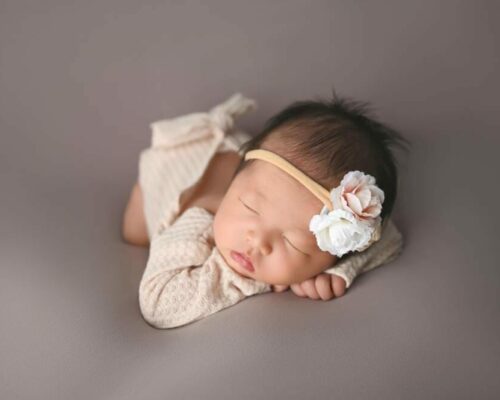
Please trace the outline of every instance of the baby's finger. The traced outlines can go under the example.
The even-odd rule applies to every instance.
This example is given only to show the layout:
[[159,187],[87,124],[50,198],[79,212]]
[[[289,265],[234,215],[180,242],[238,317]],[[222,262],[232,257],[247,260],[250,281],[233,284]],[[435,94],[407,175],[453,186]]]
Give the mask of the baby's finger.
[[309,298],[317,300],[321,298],[320,297],[316,290],[315,285],[315,279],[313,278],[300,283],[302,288]]
[[282,292],[287,290],[289,286],[287,285],[273,285],[273,290],[276,292]]
[[329,274],[321,274],[317,276],[316,275],[315,285],[318,293],[322,300],[326,301],[332,299],[334,296],[335,298],[332,288],[331,282],[331,278]]
[[346,290],[346,282],[342,277],[336,276],[332,274],[331,279],[331,283],[334,293],[335,297],[339,297],[344,295]]
[[298,296],[300,297],[304,297],[308,296],[306,294],[301,287],[299,283],[295,284],[293,284],[290,286],[292,291]]

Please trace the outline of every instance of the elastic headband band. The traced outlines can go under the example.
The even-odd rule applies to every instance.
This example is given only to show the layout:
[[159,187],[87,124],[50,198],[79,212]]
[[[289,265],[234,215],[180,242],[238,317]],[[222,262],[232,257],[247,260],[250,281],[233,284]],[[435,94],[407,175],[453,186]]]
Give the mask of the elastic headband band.
[[302,184],[309,190],[331,211],[333,210],[333,205],[330,196],[330,191],[326,189],[282,157],[275,153],[264,149],[249,150],[245,155],[245,160],[254,159],[259,159],[268,161],[289,174]]

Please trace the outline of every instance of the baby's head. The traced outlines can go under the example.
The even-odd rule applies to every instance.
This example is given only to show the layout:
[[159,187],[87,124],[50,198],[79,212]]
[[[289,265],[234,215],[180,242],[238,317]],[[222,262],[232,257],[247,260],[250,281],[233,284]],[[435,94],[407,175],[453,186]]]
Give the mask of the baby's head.
[[[337,262],[337,257],[319,248],[314,235],[309,229],[309,222],[314,215],[319,214],[325,204],[301,183],[289,174],[268,161],[257,159],[242,160],[214,218],[213,228],[215,244],[227,263],[241,275],[274,285],[288,285],[306,280],[333,266]],[[318,100],[294,102],[268,120],[261,133],[242,145],[240,151],[243,155],[254,149],[269,150],[283,158],[325,188],[331,189],[338,186],[346,172],[357,170],[373,176],[385,196],[381,213],[382,223],[390,216],[396,199],[398,178],[396,161],[390,147],[395,146],[405,149],[409,142],[397,132],[370,117],[367,111],[367,104],[340,98],[334,94],[332,100]],[[233,251],[244,254],[251,260],[255,271],[249,271],[241,266],[232,256]]]

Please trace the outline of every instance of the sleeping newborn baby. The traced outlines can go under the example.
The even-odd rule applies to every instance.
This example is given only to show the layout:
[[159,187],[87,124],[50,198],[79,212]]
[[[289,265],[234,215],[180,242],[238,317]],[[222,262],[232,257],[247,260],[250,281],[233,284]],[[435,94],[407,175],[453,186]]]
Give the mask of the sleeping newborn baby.
[[254,137],[234,128],[234,118],[256,107],[255,102],[237,93],[225,102],[215,107],[208,113],[196,113],[152,123],[152,146],[140,152],[139,177],[126,208],[123,223],[123,236],[128,243],[150,246],[148,261],[139,288],[139,301],[141,312],[146,321],[156,328],[173,328],[193,322],[237,303],[250,296],[273,291],[283,292],[289,288],[298,296],[326,300],[343,295],[358,275],[395,259],[402,250],[402,237],[390,218],[397,192],[397,170],[391,146],[403,147],[407,141],[398,133],[368,116],[365,104],[339,98],[334,94],[332,100],[301,101],[293,103],[269,119],[260,133]]

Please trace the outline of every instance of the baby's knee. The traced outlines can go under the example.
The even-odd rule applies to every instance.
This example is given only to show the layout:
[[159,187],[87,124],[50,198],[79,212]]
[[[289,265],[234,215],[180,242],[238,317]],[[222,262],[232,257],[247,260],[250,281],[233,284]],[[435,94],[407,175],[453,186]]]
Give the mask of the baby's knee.
[[127,205],[125,211],[122,224],[122,236],[125,241],[133,244],[146,246],[149,244],[149,240],[145,218],[143,208],[143,201],[141,188],[137,182],[133,188]]

